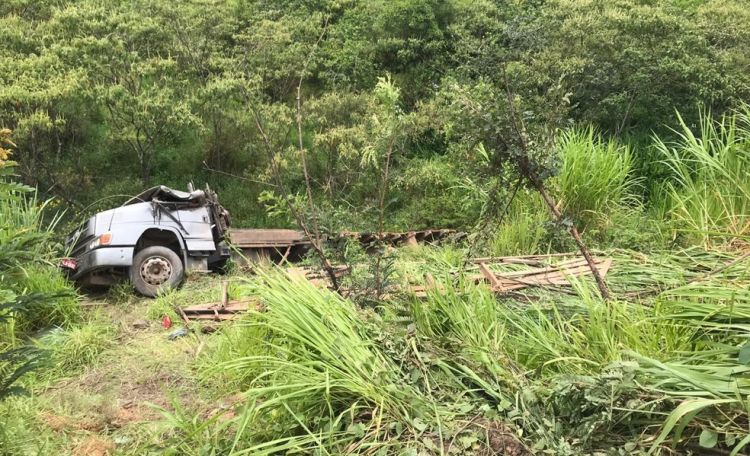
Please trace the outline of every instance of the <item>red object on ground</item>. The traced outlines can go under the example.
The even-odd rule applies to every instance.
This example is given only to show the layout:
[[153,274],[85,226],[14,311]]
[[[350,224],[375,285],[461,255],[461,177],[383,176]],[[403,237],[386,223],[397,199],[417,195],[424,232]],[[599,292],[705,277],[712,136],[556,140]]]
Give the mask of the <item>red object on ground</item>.
[[64,258],[60,260],[59,266],[62,268],[69,269],[73,271],[77,270],[77,260],[73,258]]
[[165,329],[169,329],[172,325],[172,322],[169,316],[168,315],[164,315],[162,319],[162,324]]

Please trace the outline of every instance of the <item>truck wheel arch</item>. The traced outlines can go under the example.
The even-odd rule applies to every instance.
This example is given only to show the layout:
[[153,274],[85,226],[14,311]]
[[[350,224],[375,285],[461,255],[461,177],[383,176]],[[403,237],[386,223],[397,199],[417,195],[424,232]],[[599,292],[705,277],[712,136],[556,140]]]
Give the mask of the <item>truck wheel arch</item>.
[[186,262],[186,246],[183,238],[176,230],[169,228],[151,227],[144,230],[139,236],[134,248],[133,255],[135,257],[139,251],[152,246],[161,246],[166,247],[175,252],[185,266]]

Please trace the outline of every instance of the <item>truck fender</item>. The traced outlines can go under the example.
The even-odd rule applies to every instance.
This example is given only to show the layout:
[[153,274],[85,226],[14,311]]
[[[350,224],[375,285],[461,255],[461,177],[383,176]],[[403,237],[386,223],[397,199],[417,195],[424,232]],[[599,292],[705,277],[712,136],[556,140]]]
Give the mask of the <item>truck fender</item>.
[[[135,245],[137,246],[138,244],[144,236],[148,236],[147,232],[169,232],[175,237],[179,245],[179,255],[186,266],[187,262],[187,249],[185,241],[181,233],[177,229],[170,227],[155,225],[144,228],[138,235]],[[163,245],[161,244],[155,243],[149,245]],[[133,256],[138,252],[134,250]]]

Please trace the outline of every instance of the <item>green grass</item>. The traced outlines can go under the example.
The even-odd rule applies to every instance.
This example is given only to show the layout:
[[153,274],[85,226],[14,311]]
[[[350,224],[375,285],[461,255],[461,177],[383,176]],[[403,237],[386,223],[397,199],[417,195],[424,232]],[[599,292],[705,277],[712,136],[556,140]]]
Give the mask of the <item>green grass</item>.
[[709,115],[703,115],[698,130],[694,131],[679,117],[680,129],[675,132],[679,138],[673,143],[667,143],[655,137],[656,148],[663,154],[665,164],[670,168],[674,180],[666,185],[673,219],[679,229],[684,232],[691,242],[700,244],[707,248],[717,245],[732,243],[746,244],[750,233],[750,157],[750,112],[746,109],[719,120]]
[[[232,449],[244,454],[268,454],[288,449],[341,448],[355,437],[347,430],[354,424],[375,431],[377,413],[402,422],[407,428],[413,419],[434,414],[421,393],[400,381],[400,368],[380,350],[365,333],[365,326],[353,304],[328,291],[318,289],[306,281],[294,281],[277,272],[262,275],[262,284],[254,288],[268,309],[240,325],[249,327],[244,332],[245,339],[237,342],[245,346],[255,346],[260,349],[209,368],[207,374],[224,374],[228,372],[255,373],[245,379],[250,382],[244,394],[248,406],[234,422],[238,429]],[[361,420],[355,417],[371,416]]]
[[632,176],[633,158],[628,148],[613,139],[606,139],[596,132],[593,127],[568,129],[558,137],[557,147],[562,163],[561,171],[554,181],[559,189],[560,202],[562,211],[573,218],[579,225],[583,232],[586,228],[609,224],[611,212],[628,207],[635,206],[639,203],[634,196],[638,181]]
[[489,252],[493,255],[501,256],[506,255],[529,254],[537,253],[544,250],[543,242],[547,236],[546,225],[549,220],[548,211],[541,197],[537,193],[527,190],[521,190],[512,203],[502,223],[495,230],[489,241]]
[[46,371],[50,375],[70,374],[92,364],[99,359],[102,353],[116,345],[117,332],[112,326],[100,321],[93,320],[88,322],[65,329],[61,328],[55,328],[39,339],[39,346],[49,352],[52,366],[52,372]]

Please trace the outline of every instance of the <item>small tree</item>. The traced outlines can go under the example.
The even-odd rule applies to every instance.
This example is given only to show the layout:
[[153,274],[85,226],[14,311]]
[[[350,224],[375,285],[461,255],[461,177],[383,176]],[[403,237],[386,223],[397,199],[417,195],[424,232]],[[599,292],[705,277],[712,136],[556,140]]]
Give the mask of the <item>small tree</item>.
[[140,169],[141,178],[146,186],[150,184],[153,172],[154,162],[160,149],[176,141],[182,131],[202,125],[200,119],[192,113],[188,100],[179,91],[180,81],[171,76],[171,72],[174,62],[168,59],[155,58],[143,64],[133,65],[126,65],[118,69],[113,69],[113,80],[100,87],[100,95],[109,115],[115,139],[124,142],[135,156]]
[[448,133],[474,145],[481,144],[491,153],[489,166],[497,172],[513,171],[518,177],[520,182],[538,191],[556,221],[566,227],[588,264],[603,298],[609,299],[609,292],[589,250],[583,242],[575,225],[564,217],[545,185],[545,180],[557,171],[553,150],[554,134],[559,124],[553,120],[561,118],[562,109],[559,105],[567,102],[567,94],[559,92],[560,86],[550,88],[544,98],[550,103],[534,103],[546,110],[541,114],[526,108],[525,99],[516,93],[503,63],[498,71],[500,77],[493,82],[483,80],[469,84],[460,84],[454,81],[445,86],[441,97],[444,111],[448,113],[446,121]]
[[385,219],[389,198],[391,171],[393,155],[404,135],[405,117],[399,106],[400,90],[392,83],[390,76],[379,78],[373,94],[374,100],[368,128],[368,144],[364,147],[362,157],[362,166],[374,169],[377,174],[377,224],[378,238],[377,254],[374,265],[374,286],[376,298],[380,297],[385,288],[385,280],[383,268],[383,235],[385,227]]

